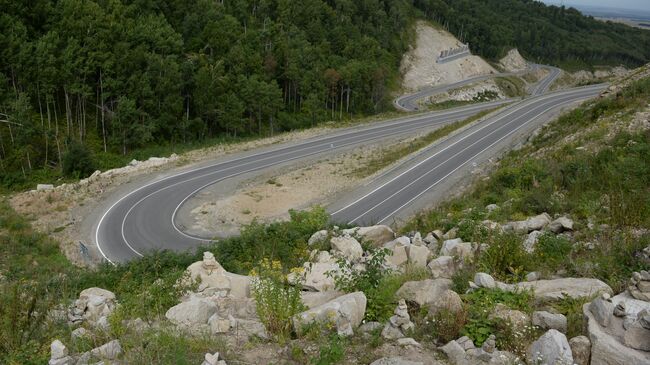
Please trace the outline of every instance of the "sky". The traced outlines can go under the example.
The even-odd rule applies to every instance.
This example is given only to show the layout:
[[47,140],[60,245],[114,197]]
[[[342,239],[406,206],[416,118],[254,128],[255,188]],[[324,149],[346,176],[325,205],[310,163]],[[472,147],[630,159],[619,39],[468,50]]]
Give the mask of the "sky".
[[[581,6],[594,6],[614,8],[629,9],[634,9],[645,10],[650,11],[650,0],[564,0],[565,5]],[[557,4],[561,3],[561,0],[542,0],[543,2],[548,3]]]

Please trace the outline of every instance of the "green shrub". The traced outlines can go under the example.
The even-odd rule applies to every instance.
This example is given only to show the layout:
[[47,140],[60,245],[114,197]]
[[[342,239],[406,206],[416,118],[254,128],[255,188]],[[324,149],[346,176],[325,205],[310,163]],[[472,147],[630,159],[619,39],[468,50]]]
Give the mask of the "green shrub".
[[285,269],[302,266],[304,262],[308,261],[309,249],[307,242],[310,236],[315,232],[329,227],[329,216],[322,207],[315,207],[310,211],[290,211],[290,220],[286,222],[278,222],[270,224],[264,224],[256,222],[242,228],[240,235],[222,240],[206,248],[212,251],[217,259],[227,271],[243,274],[250,272],[258,262],[265,258],[274,261],[280,261]]
[[561,268],[566,267],[569,265],[571,251],[572,251],[572,243],[564,237],[547,232],[539,236],[535,249],[534,256],[539,268],[545,269],[551,272],[554,272]]
[[72,142],[63,157],[62,162],[62,168],[64,175],[69,177],[82,178],[89,176],[96,170],[91,153],[83,144],[76,142]]
[[479,261],[479,269],[492,275],[496,278],[508,282],[516,282],[521,281],[525,277],[526,271],[530,266],[530,260],[529,256],[524,250],[521,237],[513,233],[500,233],[491,237],[488,248],[480,254]]
[[255,277],[252,284],[252,290],[256,305],[257,313],[267,331],[275,337],[277,341],[283,342],[289,339],[292,331],[292,323],[291,318],[296,314],[302,312],[305,308],[301,300],[301,292],[300,285],[293,285],[287,281],[287,277],[282,270],[282,266],[280,262],[263,259],[255,270],[250,274]]
[[335,334],[330,334],[326,343],[321,345],[319,351],[319,356],[312,359],[311,363],[315,365],[331,365],[340,363],[344,358],[345,352],[344,347],[346,340]]

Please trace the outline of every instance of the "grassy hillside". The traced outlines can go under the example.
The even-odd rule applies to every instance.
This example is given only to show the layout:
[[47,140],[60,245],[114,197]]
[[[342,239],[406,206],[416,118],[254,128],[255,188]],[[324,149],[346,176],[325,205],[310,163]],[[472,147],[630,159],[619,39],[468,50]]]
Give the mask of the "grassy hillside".
[[638,29],[616,23],[599,21],[590,16],[584,16],[577,9],[545,5],[541,1],[529,0],[487,0],[483,1],[463,0],[416,0],[415,4],[426,16],[443,24],[453,33],[464,41],[469,43],[472,51],[492,60],[503,57],[509,49],[517,47],[525,58],[541,63],[557,65],[569,69],[588,69],[596,65],[623,65],[636,68],[650,60],[650,31]]

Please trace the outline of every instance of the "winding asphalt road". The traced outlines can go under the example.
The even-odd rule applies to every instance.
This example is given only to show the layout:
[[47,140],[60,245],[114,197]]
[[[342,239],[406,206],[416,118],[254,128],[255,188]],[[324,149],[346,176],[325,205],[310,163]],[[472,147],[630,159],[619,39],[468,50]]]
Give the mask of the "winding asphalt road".
[[499,73],[483,75],[474,77],[450,84],[424,88],[416,93],[402,95],[394,100],[394,105],[399,109],[406,111],[418,111],[417,101],[430,96],[459,88],[465,86],[495,78],[513,76],[520,76],[540,68],[546,69],[550,72],[545,78],[538,83],[534,85],[530,93],[533,96],[541,95],[547,92],[553,82],[558,77],[561,72],[559,68],[543,65],[535,64],[531,64],[526,70],[514,73]]
[[[183,203],[206,187],[232,177],[271,168],[297,160],[320,155],[400,136],[405,136],[467,118],[481,112],[513,101],[505,100],[418,115],[389,121],[345,129],[317,138],[310,139],[297,143],[289,143],[227,159],[214,164],[185,171],[150,182],[121,197],[104,212],[94,229],[94,241],[102,256],[111,263],[120,263],[136,258],[153,249],[185,250],[194,248],[211,239],[186,234],[176,224],[176,214]],[[512,104],[496,115],[453,137],[450,146],[427,156],[414,167],[385,183],[361,198],[333,212],[333,219],[361,224],[369,222],[385,222],[414,200],[429,190],[450,174],[469,162],[478,154],[484,153],[497,142],[507,138],[520,128],[538,117],[546,111],[595,96],[604,88],[596,85],[531,98]]]

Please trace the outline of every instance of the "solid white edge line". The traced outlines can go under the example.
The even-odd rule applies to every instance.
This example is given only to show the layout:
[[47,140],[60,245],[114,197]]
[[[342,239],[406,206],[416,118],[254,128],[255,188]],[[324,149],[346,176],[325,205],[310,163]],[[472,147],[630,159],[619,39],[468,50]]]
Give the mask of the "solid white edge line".
[[[587,96],[581,97],[561,105],[548,108],[528,121],[507,134],[487,147],[480,151],[464,162],[452,171],[438,180],[401,206],[379,221],[377,224],[380,224],[391,217],[416,199],[423,195],[433,187],[465,165],[470,162],[479,155],[492,147],[501,141],[538,118],[542,115],[556,108],[576,102],[582,100],[587,100],[594,97],[595,95],[591,96]],[[429,173],[434,170],[430,170],[425,174],[423,176]]]

